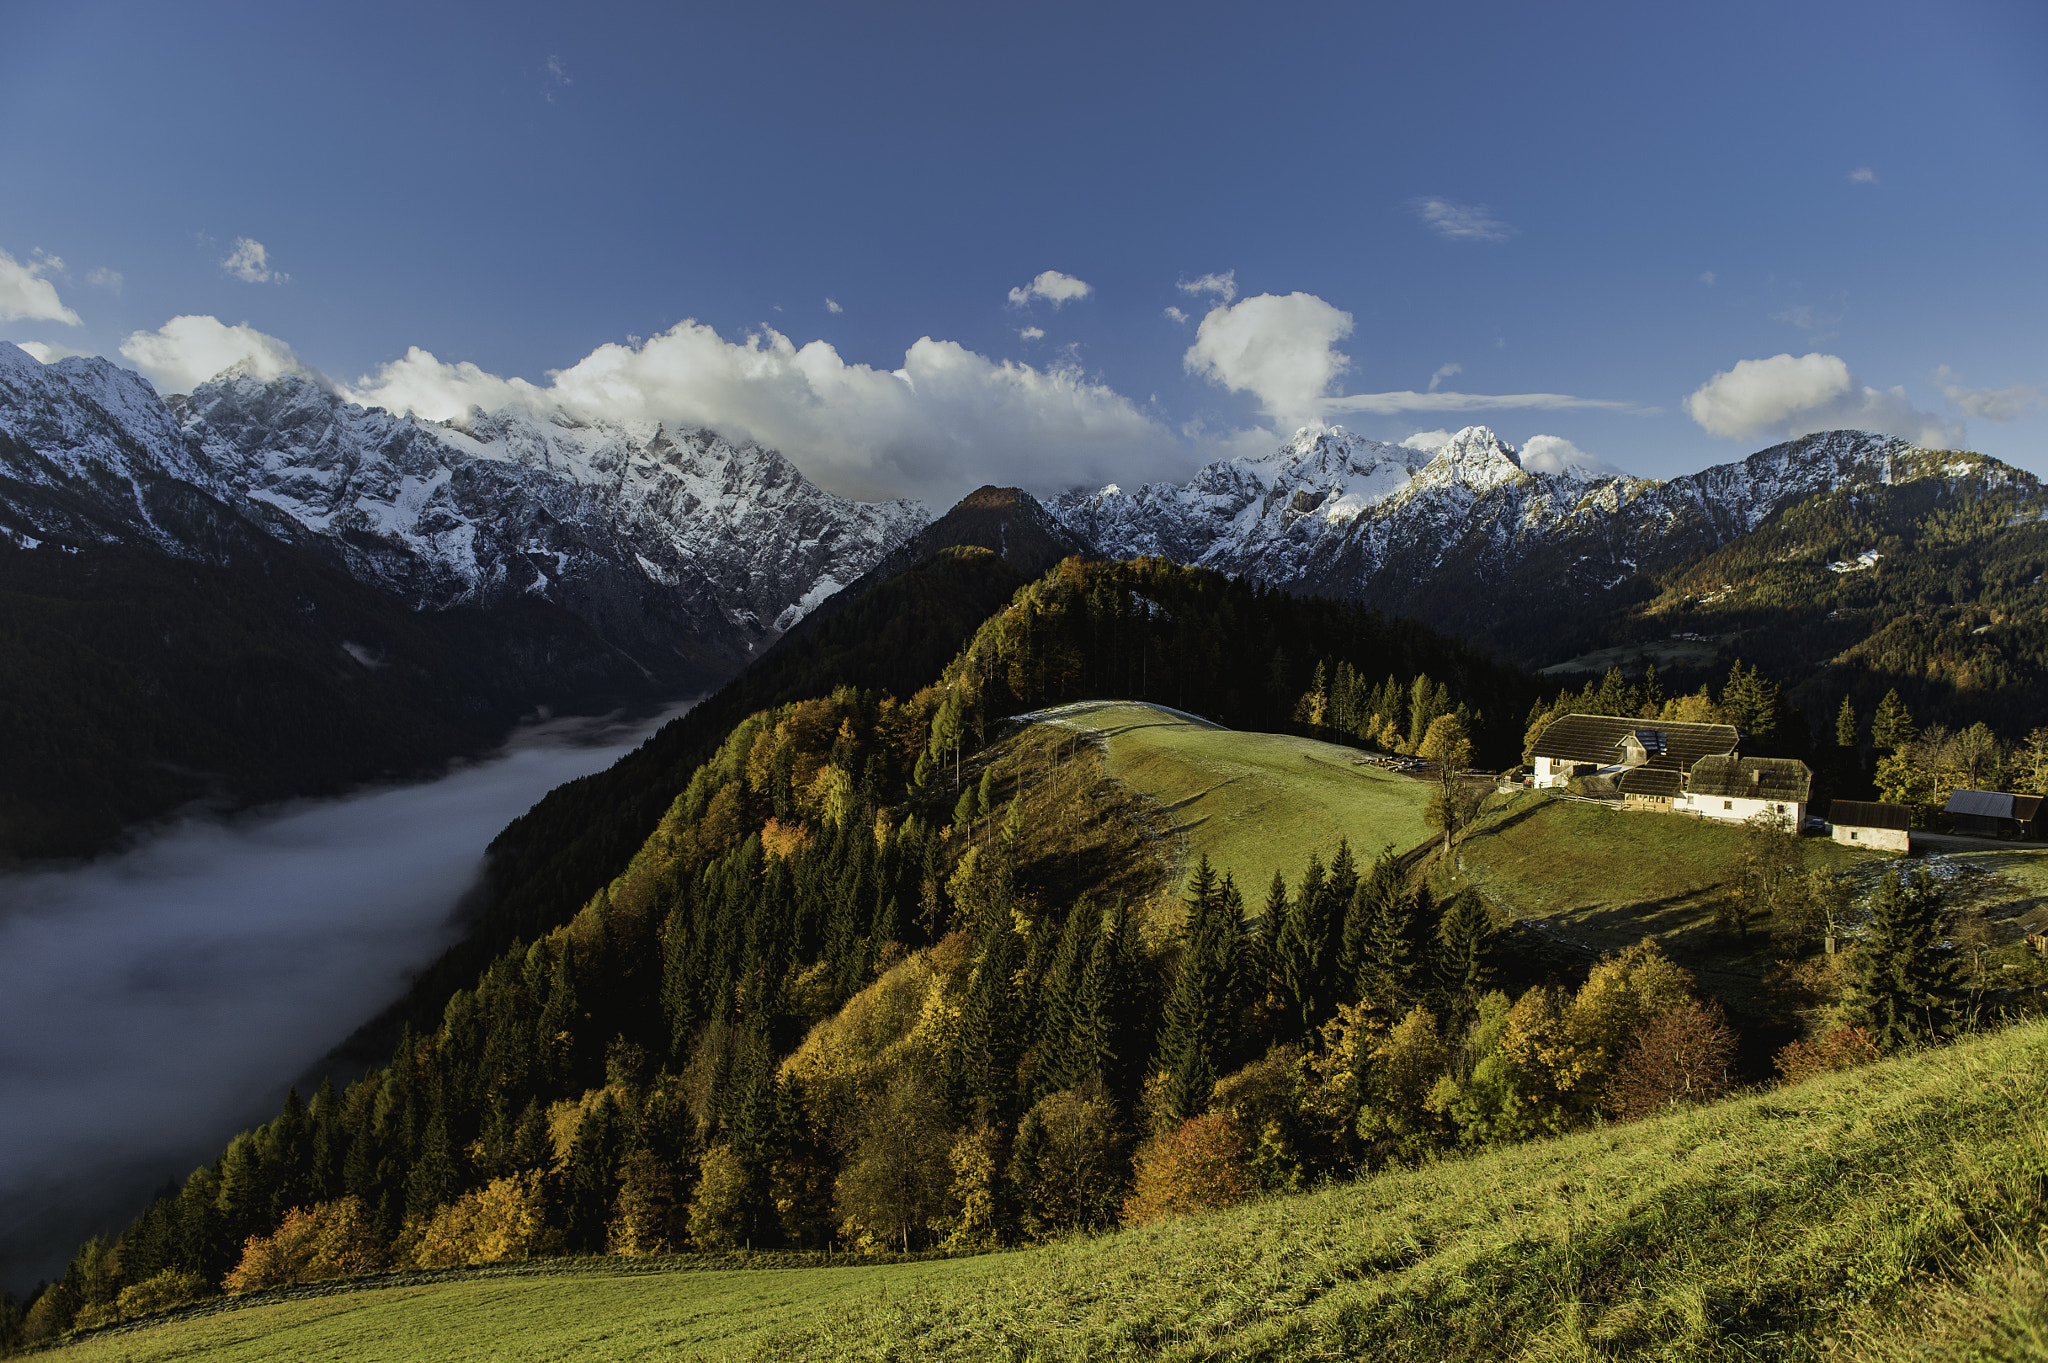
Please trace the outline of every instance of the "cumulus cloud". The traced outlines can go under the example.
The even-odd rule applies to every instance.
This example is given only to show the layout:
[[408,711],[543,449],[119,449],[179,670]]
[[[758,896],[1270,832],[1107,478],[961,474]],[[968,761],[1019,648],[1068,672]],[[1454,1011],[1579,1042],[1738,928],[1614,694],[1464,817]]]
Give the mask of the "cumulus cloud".
[[1233,269],[1222,273],[1210,273],[1193,280],[1181,280],[1177,282],[1177,289],[1192,295],[1210,294],[1220,298],[1223,303],[1229,303],[1235,299],[1237,291]]
[[1350,359],[1333,348],[1335,343],[1352,332],[1353,316],[1314,295],[1297,292],[1287,295],[1258,294],[1229,306],[1217,305],[1201,321],[1194,344],[1184,353],[1185,369],[1231,390],[1253,394],[1264,411],[1283,427],[1318,419],[1328,387],[1350,366]]
[[123,287],[124,277],[121,272],[105,267],[97,267],[86,273],[85,282],[93,287],[104,288],[119,297]]
[[1710,434],[1731,438],[1792,437],[1827,429],[1850,428],[1886,432],[1932,448],[1949,448],[1961,443],[1962,426],[1914,409],[1901,386],[1883,391],[1858,384],[1841,357],[1814,352],[1798,357],[1783,353],[1769,358],[1744,360],[1712,377],[1684,401],[1686,412]]
[[832,314],[842,314],[845,309],[833,299],[828,296],[825,301],[825,307],[828,312]]
[[1169,306],[1164,309],[1162,315],[1178,324],[1186,324],[1190,319],[1189,314],[1174,306]]
[[1026,326],[1019,331],[1020,339],[1027,341],[1033,341],[1045,338],[1045,330],[1036,326]]
[[221,269],[233,277],[249,283],[284,283],[289,281],[289,275],[273,269],[270,264],[266,247],[260,242],[244,237],[236,237],[229,254],[220,261]]
[[21,320],[57,322],[73,326],[81,325],[81,319],[75,311],[63,305],[55,287],[45,275],[53,270],[61,271],[62,260],[37,252],[29,262],[20,262],[4,250],[0,250],[0,322]]
[[1714,287],[1716,283],[1717,277],[1716,273],[1712,271],[1707,271],[1698,276],[1699,282],[1708,287]]
[[47,365],[65,358],[89,355],[93,352],[77,350],[59,344],[31,341],[13,343],[40,363]]
[[2041,388],[2027,384],[2015,384],[1999,389],[1972,389],[1959,384],[1958,377],[1947,365],[1937,368],[1936,375],[1945,399],[1967,414],[2002,424],[2012,421],[2029,408],[2048,399]]
[[1455,434],[1447,429],[1439,429],[1415,432],[1398,443],[1403,447],[1434,454],[1449,444]]
[[1585,477],[1623,476],[1623,471],[1577,446],[1569,439],[1538,433],[1528,438],[1521,448],[1520,461],[1524,469],[1535,473],[1570,474]]
[[211,315],[178,315],[154,332],[136,331],[120,344],[119,352],[164,392],[187,392],[230,367],[240,365],[250,376],[265,382],[291,372],[318,378],[286,343],[246,325],[227,326]]
[[1494,216],[1488,206],[1460,204],[1440,197],[1421,197],[1410,201],[1410,207],[1425,224],[1448,240],[1496,243],[1508,241],[1516,229]]
[[1872,168],[1866,166],[1858,168],[1850,173],[1848,178],[1852,183],[1863,184],[1879,184],[1879,178]]
[[726,341],[707,325],[688,320],[638,345],[606,344],[541,385],[491,375],[471,364],[449,364],[418,348],[343,391],[353,400],[442,421],[508,405],[644,424],[660,421],[704,427],[778,448],[825,487],[853,496],[917,495],[948,501],[982,482],[1027,480],[1045,490],[1121,477],[1164,477],[1181,471],[1187,460],[1170,433],[1123,395],[1090,380],[1071,362],[1042,367],[990,359],[952,342],[920,338],[894,372],[848,362],[824,340],[801,345],[765,326],[741,342]]
[[1093,291],[1092,286],[1077,278],[1055,270],[1045,270],[1026,285],[1015,287],[1009,291],[1008,298],[1012,306],[1026,306],[1034,299],[1043,299],[1058,307],[1090,295]]
[[1461,363],[1451,362],[1440,366],[1432,373],[1428,386],[1428,391],[1433,393],[1437,391],[1444,380],[1463,372],[1463,367]]

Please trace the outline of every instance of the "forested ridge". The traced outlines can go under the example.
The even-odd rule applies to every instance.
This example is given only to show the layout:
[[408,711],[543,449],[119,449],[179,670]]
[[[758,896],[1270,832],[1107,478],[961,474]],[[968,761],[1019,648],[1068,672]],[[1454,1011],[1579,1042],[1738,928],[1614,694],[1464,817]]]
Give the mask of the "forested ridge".
[[[30,1341],[208,1294],[373,1271],[580,1252],[987,1249],[1148,1220],[1404,1162],[1712,1098],[1731,1084],[1735,1037],[1686,972],[1648,940],[1594,966],[1582,982],[1502,991],[1496,915],[1477,895],[1434,888],[1391,850],[1338,848],[1260,886],[1240,886],[1198,865],[1183,889],[1148,848],[1142,812],[1068,730],[1007,726],[1003,717],[1079,696],[1137,696],[1276,730],[1335,678],[1354,722],[1364,705],[1403,702],[1411,733],[1465,725],[1489,744],[1520,742],[1528,681],[1411,625],[1149,559],[1111,565],[1067,559],[979,626],[936,680],[902,697],[852,684],[745,714],[690,773],[628,865],[561,922],[510,942],[362,1080],[300,1099],[163,1194],[118,1238],[90,1243],[6,1332]],[[1955,962],[1940,946],[1941,894],[1926,878],[1883,887],[1873,935],[1820,1032],[1780,1057],[1787,1075],[1836,1067],[1949,1029],[1957,1015]],[[1788,951],[1813,952],[1835,881],[1788,882],[1767,849],[1752,914],[1781,914]],[[1776,701],[1754,674],[1739,674],[1727,702]]]

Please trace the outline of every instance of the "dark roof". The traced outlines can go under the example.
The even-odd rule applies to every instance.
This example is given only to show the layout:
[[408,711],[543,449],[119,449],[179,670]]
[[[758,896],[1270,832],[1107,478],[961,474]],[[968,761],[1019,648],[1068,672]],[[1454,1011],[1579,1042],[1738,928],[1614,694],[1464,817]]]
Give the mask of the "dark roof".
[[1809,797],[1811,773],[1805,763],[1796,759],[1747,757],[1713,755],[1700,758],[1691,769],[1688,791],[1694,795],[1759,799],[1804,803]]
[[2033,822],[2040,813],[2044,797],[2040,796],[2014,795],[2013,818],[2019,822],[2026,823]]
[[2014,796],[2006,793],[1958,789],[1952,793],[1945,805],[1945,812],[1998,819],[2014,819]]
[[[1610,765],[1622,761],[1625,740],[1650,727],[1637,718],[1575,714],[1558,718],[1547,727],[1532,751],[1532,757]],[[1663,738],[1662,752],[1651,752],[1647,768],[1683,773],[1704,755],[1729,753],[1735,749],[1739,736],[1733,726],[1661,722],[1653,730]]]
[[1681,773],[1646,765],[1623,772],[1618,779],[1618,787],[1623,794],[1673,799],[1683,794],[1683,779]]
[[1910,829],[1910,811],[1904,806],[1882,802],[1857,801],[1837,799],[1831,803],[1828,819],[1833,825],[1906,831]]

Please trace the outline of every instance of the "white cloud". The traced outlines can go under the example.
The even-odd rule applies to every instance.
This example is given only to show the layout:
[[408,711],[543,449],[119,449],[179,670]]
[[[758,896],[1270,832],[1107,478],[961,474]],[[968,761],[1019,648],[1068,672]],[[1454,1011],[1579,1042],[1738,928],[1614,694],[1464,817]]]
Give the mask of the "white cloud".
[[1958,376],[1947,365],[1937,368],[1936,378],[1946,399],[1966,414],[2002,424],[2012,421],[2029,408],[2048,400],[2048,395],[2038,386],[2026,384],[2015,384],[1999,389],[1970,389],[1957,382]]
[[1789,354],[1739,361],[1731,370],[1719,372],[1684,400],[1687,413],[1710,434],[1732,438],[1752,438],[1768,435],[1790,438],[1816,431],[1843,428],[1872,430],[1897,435],[1926,447],[1947,448],[1959,444],[1963,434],[1960,423],[1949,423],[1913,408],[1901,386],[1884,391],[1859,385],[1840,356],[1811,352],[1798,358]]
[[117,296],[121,294],[124,282],[124,277],[121,272],[105,267],[96,267],[86,274],[85,281],[88,285],[106,289]]
[[1455,434],[1447,429],[1439,429],[1415,432],[1398,443],[1403,447],[1434,454],[1449,444]]
[[1878,176],[1872,168],[1865,166],[1852,171],[1847,178],[1853,183],[1862,184],[1879,184]]
[[842,314],[845,309],[833,299],[828,296],[825,301],[825,305],[827,312],[833,314]]
[[0,322],[21,320],[58,322],[73,326],[81,325],[81,319],[76,312],[62,304],[55,286],[43,275],[52,268],[61,268],[62,262],[54,257],[43,257],[39,251],[28,263],[19,262],[4,250],[0,250]]
[[1810,341],[1823,341],[1837,334],[1835,330],[1846,314],[1846,308],[1831,312],[1824,312],[1807,303],[1789,307],[1772,315],[1772,319],[1811,333]]
[[1523,409],[1561,410],[1568,409],[1599,409],[1620,411],[1638,415],[1653,415],[1660,409],[1618,400],[1588,398],[1556,393],[1474,394],[1445,390],[1426,392],[1404,391],[1348,395],[1328,399],[1319,404],[1325,413],[1360,412],[1385,416],[1409,412],[1448,412]]
[[1520,459],[1523,468],[1531,472],[1555,474],[1573,474],[1583,477],[1623,476],[1623,471],[1577,446],[1568,439],[1538,433],[1528,438],[1521,448]]
[[473,406],[520,405],[635,423],[661,421],[705,427],[780,449],[823,486],[854,496],[920,495],[947,501],[981,483],[1027,481],[1045,490],[1122,478],[1183,476],[1187,458],[1170,433],[1128,399],[1065,364],[1041,368],[1011,361],[997,362],[952,342],[922,338],[907,350],[902,368],[892,372],[847,362],[824,340],[801,345],[765,326],[742,343],[725,341],[709,326],[687,320],[638,346],[608,344],[550,377],[547,386],[491,375],[470,364],[446,364],[418,348],[345,391],[352,400],[438,419],[460,418]]
[[55,343],[29,341],[14,343],[17,347],[30,355],[40,363],[47,365],[65,358],[89,355],[93,352],[77,350]]
[[1044,330],[1036,326],[1026,326],[1019,331],[1020,338],[1026,341],[1032,341],[1043,339],[1046,334]]
[[1186,324],[1190,319],[1190,315],[1179,308],[1174,306],[1167,306],[1163,311],[1162,315],[1178,324]]
[[181,315],[170,320],[155,332],[135,331],[120,345],[119,352],[153,382],[161,392],[187,392],[231,366],[242,365],[250,376],[266,382],[289,372],[320,378],[301,362],[288,344],[246,325],[227,326],[211,315]]
[[556,93],[573,84],[573,78],[563,60],[557,55],[550,53],[542,67],[543,78],[542,95],[550,103],[555,101]]
[[1026,306],[1035,298],[1045,299],[1057,307],[1088,296],[1093,292],[1092,286],[1077,278],[1055,270],[1046,270],[1026,285],[1012,288],[1007,298],[1012,306]]
[[236,237],[229,254],[220,261],[221,268],[233,277],[249,283],[289,282],[289,275],[271,268],[266,247],[262,243],[246,237]]
[[1716,283],[1717,277],[1716,273],[1712,271],[1707,271],[1698,276],[1699,282],[1708,287],[1714,287]]
[[1457,241],[1504,242],[1514,235],[1516,229],[1493,215],[1486,205],[1467,205],[1436,197],[1422,197],[1410,201],[1410,208],[1430,227],[1444,238]]
[[1177,289],[1192,295],[1212,294],[1227,304],[1236,298],[1237,290],[1233,269],[1222,273],[1210,273],[1193,280],[1181,280],[1177,282]]
[[1442,365],[1432,373],[1427,390],[1433,393],[1437,391],[1442,381],[1463,372],[1463,367],[1461,363],[1452,362]]
[[1185,369],[1233,391],[1251,392],[1281,428],[1318,419],[1328,387],[1350,366],[1350,359],[1332,347],[1353,329],[1352,316],[1314,295],[1297,292],[1287,295],[1261,294],[1229,306],[1217,305],[1202,320],[1194,343],[1184,354]]

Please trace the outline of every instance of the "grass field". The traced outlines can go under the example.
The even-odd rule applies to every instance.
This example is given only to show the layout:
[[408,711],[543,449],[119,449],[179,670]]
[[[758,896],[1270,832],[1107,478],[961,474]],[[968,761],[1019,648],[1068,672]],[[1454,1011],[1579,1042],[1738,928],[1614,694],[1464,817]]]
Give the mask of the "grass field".
[[273,1305],[86,1340],[54,1355],[66,1363],[274,1360],[1029,1358],[1726,1359],[1857,1357],[2039,1358],[2048,1342],[2042,1179],[2048,1175],[2048,1131],[2038,1077],[2048,1059],[2048,1026],[2035,1023],[1935,1051],[1629,1126],[1603,1128],[1091,1240],[980,1258],[882,1267],[649,1274],[586,1272],[390,1289]]
[[1103,742],[1109,774],[1162,808],[1180,833],[1185,874],[1205,852],[1218,872],[1232,872],[1254,910],[1276,868],[1293,881],[1313,851],[1328,861],[1341,838],[1349,838],[1356,855],[1366,861],[1387,844],[1404,851],[1429,835],[1421,815],[1429,794],[1428,784],[1353,763],[1359,754],[1353,749],[1293,736],[1229,730],[1164,708],[1122,702],[1078,704],[1049,713],[1039,727],[1076,726]]

